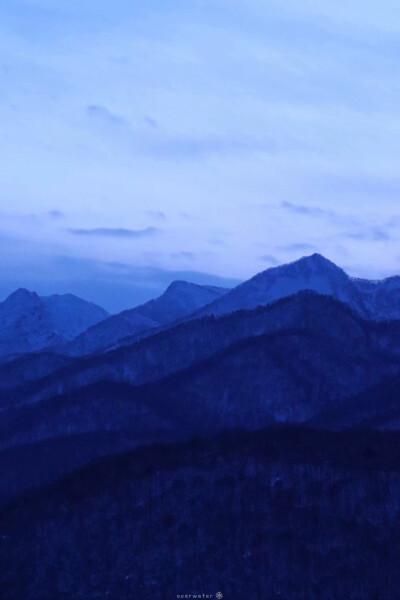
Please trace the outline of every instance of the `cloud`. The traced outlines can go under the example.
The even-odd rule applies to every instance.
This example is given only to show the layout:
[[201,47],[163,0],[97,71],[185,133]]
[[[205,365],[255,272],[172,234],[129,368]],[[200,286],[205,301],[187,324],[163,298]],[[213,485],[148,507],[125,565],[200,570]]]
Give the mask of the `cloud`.
[[[172,3],[151,0],[139,5],[135,20],[127,0],[54,3],[49,0],[0,2],[3,65],[0,116],[7,144],[1,149],[2,172],[0,198],[20,215],[38,214],[38,218],[2,219],[10,232],[20,233],[24,253],[28,236],[55,244],[51,250],[108,260],[140,261],[173,268],[170,253],[180,248],[197,253],[196,267],[245,278],[261,265],[258,255],[270,252],[280,257],[277,247],[300,242],[314,242],[339,264],[344,251],[349,265],[375,273],[398,270],[398,232],[384,225],[398,212],[400,193],[399,93],[396,36],[375,34],[365,24],[383,20],[398,29],[400,21],[393,18],[394,1],[375,6],[356,0],[357,9],[327,0],[333,20],[318,17],[327,3],[307,0],[233,2],[221,0],[221,10],[205,10],[210,2],[179,2],[179,19]],[[140,228],[150,225],[164,227],[162,216],[148,215],[148,220],[131,222],[132,209],[145,220],[144,210],[155,207],[169,216],[165,234],[130,243],[115,232],[108,245],[87,242],[111,238],[111,233],[66,233],[62,221],[51,220],[47,214],[50,206],[65,210],[68,216],[101,215],[97,221],[73,221],[78,228],[101,224]],[[151,245],[153,257],[143,255],[141,243]],[[268,213],[248,208],[270,202]],[[351,12],[353,27],[340,21]],[[213,258],[204,257],[207,248],[216,250]],[[224,227],[232,234],[225,239],[219,232]],[[254,246],[256,240],[268,242],[263,248]],[[385,231],[391,233],[390,243],[384,243]],[[374,224],[383,231],[367,231]]]
[[281,202],[281,207],[286,210],[296,214],[309,216],[316,217],[336,217],[337,215],[333,211],[324,209],[314,206],[308,206],[300,204],[296,204],[286,201]]
[[192,252],[188,251],[180,251],[178,252],[174,252],[170,254],[171,258],[176,259],[181,259],[181,258],[189,260],[193,260],[196,258],[196,254]]
[[64,212],[63,212],[59,210],[51,210],[46,214],[52,219],[60,219],[64,217],[65,216]]
[[136,239],[150,236],[159,233],[161,230],[155,227],[149,227],[137,230],[122,228],[95,228],[91,229],[75,228],[67,230],[74,235],[78,236],[99,237],[104,237],[128,239]]
[[178,211],[178,216],[185,220],[194,222],[209,221],[208,217],[207,216],[203,214],[203,215],[189,213],[185,211]]
[[166,216],[164,212],[156,210],[145,210],[144,213],[146,215],[155,218],[159,220],[166,221]]
[[353,231],[342,233],[341,237],[354,240],[375,242],[378,241],[387,241],[391,239],[390,234],[383,228],[374,226],[363,229],[357,231]]
[[129,121],[123,117],[113,112],[103,105],[90,105],[86,107],[86,114],[93,133],[102,140],[103,144],[107,142],[106,147],[109,149],[111,143],[116,150],[124,153],[128,152],[131,153],[136,150],[137,141],[135,137],[133,129]]
[[[238,279],[220,277],[210,273],[191,270],[177,270],[139,266],[117,261],[106,261],[78,258],[67,256],[52,257],[49,267],[52,277],[52,281],[40,282],[28,281],[29,287],[43,294],[58,292],[71,292],[92,301],[96,302],[112,312],[134,307],[163,293],[170,283],[175,280],[183,280],[202,285],[211,285],[230,288],[242,282]],[[9,287],[6,292],[13,291]]]
[[221,247],[225,247],[227,246],[227,242],[220,238],[214,237],[208,239],[209,244],[210,244],[213,246]]
[[360,225],[360,219],[352,215],[343,215],[331,209],[322,208],[317,206],[312,206],[301,204],[297,204],[287,201],[283,201],[279,206],[283,209],[299,216],[325,219],[330,223],[339,226],[347,226],[351,225],[356,226]]
[[308,243],[290,243],[290,244],[279,246],[278,249],[283,251],[296,252],[308,252],[308,251],[312,252],[317,250],[316,246],[312,244]]
[[195,161],[212,156],[221,156],[231,157],[247,155],[253,155],[259,153],[268,153],[273,154],[278,151],[279,145],[265,137],[259,140],[257,136],[248,136],[241,134],[232,134],[218,135],[213,133],[197,134],[167,134],[161,131],[160,134],[150,138],[143,138],[138,145],[139,150],[163,159],[172,160],[182,160]]
[[158,123],[156,120],[149,116],[145,116],[144,120],[146,124],[153,128],[157,128],[158,127]]
[[127,125],[127,121],[121,117],[113,113],[105,107],[100,105],[90,105],[85,108],[89,117],[90,118],[96,120],[100,123],[111,125],[119,127]]
[[120,152],[125,152],[153,157],[154,159],[195,161],[214,155],[231,156],[261,152],[276,152],[278,145],[266,136],[261,137],[242,133],[203,131],[196,132],[165,129],[160,128],[157,122],[150,117],[146,117],[142,120],[134,117],[131,121],[115,113],[103,105],[94,104],[86,107],[87,116],[96,133],[114,143]]
[[259,259],[260,260],[269,264],[273,266],[276,266],[280,264],[280,261],[274,256],[269,254],[265,254],[258,257]]
[[[298,215],[321,218],[326,219],[332,225],[337,227],[334,234],[337,239],[344,239],[357,241],[376,242],[388,241],[392,238],[387,230],[396,226],[396,219],[387,220],[385,226],[371,225],[364,221],[371,220],[371,216],[362,218],[357,216],[345,215],[341,215],[333,210],[329,210],[313,206],[308,206],[285,201],[281,203],[281,208]],[[380,181],[373,179],[362,180],[358,179],[353,181],[349,179],[339,178],[335,180],[339,190],[339,186],[343,186],[342,191],[346,191],[353,190],[354,195],[358,192],[364,195],[371,194],[379,195],[379,191],[393,194],[396,198],[397,181],[389,181],[384,184]],[[281,250],[306,251],[315,251],[316,247],[311,244],[299,244],[293,243],[280,248]],[[341,228],[349,228],[345,232]]]
[[59,210],[49,210],[45,212],[29,213],[8,212],[0,213],[0,219],[11,222],[22,223],[29,223],[36,226],[45,223],[48,219],[52,220],[56,220],[61,219],[65,217],[65,213]]
[[147,117],[140,121],[136,119],[134,125],[127,119],[115,113],[105,106],[94,104],[86,107],[86,114],[95,133],[105,140],[114,144],[118,152],[134,155],[144,155],[164,160],[197,160],[213,154],[235,153],[245,151],[247,147],[252,147],[254,142],[244,140],[240,138],[234,139],[230,136],[221,136],[214,134],[169,131],[161,129],[153,118]]

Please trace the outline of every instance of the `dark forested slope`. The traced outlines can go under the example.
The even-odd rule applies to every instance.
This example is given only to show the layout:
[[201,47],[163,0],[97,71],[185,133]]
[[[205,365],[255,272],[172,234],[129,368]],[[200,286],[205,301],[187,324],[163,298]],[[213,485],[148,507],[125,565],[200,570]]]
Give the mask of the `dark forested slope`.
[[400,536],[399,532],[400,472],[400,434],[382,434],[371,432],[334,432],[288,429],[272,429],[257,432],[225,434],[214,440],[196,441],[183,445],[154,446],[117,457],[109,457],[29,496],[23,497],[3,510],[0,521],[2,574],[0,584],[0,596],[9,600],[80,600],[103,597],[112,600],[149,600],[174,597],[178,594],[222,592],[226,598],[241,600],[249,597],[259,600],[278,598],[285,600],[398,600],[400,591]]

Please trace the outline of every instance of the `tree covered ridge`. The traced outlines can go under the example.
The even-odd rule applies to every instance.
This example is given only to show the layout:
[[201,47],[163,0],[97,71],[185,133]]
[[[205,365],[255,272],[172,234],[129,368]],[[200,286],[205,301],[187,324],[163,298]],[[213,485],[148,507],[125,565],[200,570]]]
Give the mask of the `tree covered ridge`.
[[20,498],[4,509],[1,518],[3,564],[7,566],[1,581],[1,597],[12,600],[27,597],[31,600],[77,599],[86,598],[134,599],[173,598],[179,593],[222,590],[227,598],[342,599],[399,599],[400,575],[397,567],[400,556],[400,434],[368,431],[329,432],[298,428],[273,428],[255,432],[232,431],[209,439],[196,438],[185,444],[156,444],[116,456],[109,456],[68,476],[56,483]]

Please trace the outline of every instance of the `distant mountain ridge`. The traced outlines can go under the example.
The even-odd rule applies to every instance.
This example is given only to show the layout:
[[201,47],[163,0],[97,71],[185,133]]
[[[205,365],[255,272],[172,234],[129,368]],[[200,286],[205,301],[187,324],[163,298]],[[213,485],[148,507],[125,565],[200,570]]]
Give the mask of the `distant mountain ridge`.
[[[321,428],[368,423],[369,427],[398,428],[400,411],[396,409],[400,356],[400,321],[378,322],[364,319],[347,304],[311,291],[301,291],[296,294],[251,310],[240,310],[217,318],[210,316],[180,322],[129,345],[104,353],[75,358],[62,357],[52,353],[33,354],[0,366],[1,398],[0,423],[0,455],[17,456],[24,446],[34,453],[38,444],[55,442],[67,462],[57,464],[57,473],[66,472],[71,445],[70,436],[90,436],[90,459],[106,454],[111,445],[119,450],[158,441],[168,441],[216,432],[229,428],[253,429],[278,423],[306,423]],[[386,388],[379,385],[389,378],[394,384]],[[84,464],[86,454],[75,463]],[[382,390],[385,394],[385,403],[381,402]]]
[[[21,356],[4,369],[0,367],[0,389],[14,387],[18,381],[25,383],[48,376],[59,368],[66,368],[70,362],[96,354],[100,357],[104,353],[124,347],[129,348],[144,338],[153,336],[167,328],[174,328],[176,324],[197,320],[206,316],[222,317],[240,310],[251,310],[259,306],[272,305],[276,300],[287,298],[296,293],[309,290],[319,294],[330,296],[344,303],[363,319],[380,321],[400,319],[400,277],[393,277],[380,281],[371,281],[352,278],[333,263],[317,253],[288,264],[266,270],[231,290],[209,286],[202,286],[182,281],[173,282],[161,296],[142,305],[102,320],[72,339],[62,338],[60,328],[55,335],[54,328],[39,326],[34,331],[39,340],[33,335],[36,346],[27,344],[31,336],[23,338],[25,352],[36,352],[41,349],[46,350],[43,354]],[[28,295],[32,302],[41,304],[37,294],[21,291],[15,294],[20,302]],[[60,298],[64,300],[70,296],[49,297],[60,305]],[[85,371],[87,362],[78,363]],[[50,318],[46,310],[44,323]],[[12,304],[13,295],[6,301]],[[3,329],[7,319],[3,318]],[[78,366],[70,367],[75,371]]]
[[111,316],[107,319],[90,328],[60,351],[72,356],[77,356],[89,354],[105,349],[121,339],[165,326],[185,317],[226,294],[229,289],[200,285],[178,280],[171,283],[162,295],[139,306]]
[[162,295],[141,305],[111,316],[103,309],[69,294],[41,298],[33,292],[21,289],[12,294],[0,306],[0,357],[17,355],[44,350],[53,350],[61,355],[76,357],[99,353],[130,344],[177,322],[213,315],[219,317],[243,309],[250,310],[306,290],[329,296],[347,304],[364,319],[381,321],[400,319],[400,276],[394,276],[383,280],[373,281],[351,277],[343,269],[317,253],[286,264],[265,270],[232,289],[190,283],[185,281],[173,281]]
[[56,346],[74,338],[89,327],[108,317],[109,313],[100,307],[70,294],[41,297],[36,293],[22,288],[9,295],[0,305],[0,356],[8,356],[24,354]]
[[[101,382],[118,382],[138,386],[155,383],[187,369],[181,394],[182,402],[190,402],[194,396],[201,395],[199,419],[204,419],[208,408],[207,397],[217,409],[225,404],[224,410],[240,420],[241,406],[252,398],[260,403],[257,409],[251,410],[244,425],[257,423],[262,412],[273,420],[304,421],[324,407],[328,398],[344,399],[379,381],[383,377],[394,374],[398,371],[400,356],[400,322],[376,323],[363,320],[345,304],[311,292],[303,292],[278,301],[271,305],[248,311],[238,311],[219,319],[208,317],[182,323],[144,339],[132,345],[103,354],[80,358],[64,365],[56,363],[56,370],[37,379],[27,374],[26,385],[6,391],[3,406],[18,407],[69,394],[73,403],[77,398],[75,390]],[[206,379],[203,367],[199,380],[197,366],[219,353],[220,358],[213,365],[220,369],[226,362],[224,372]],[[1,370],[2,386],[15,381],[11,364]],[[154,396],[165,400],[170,394],[171,388],[162,387]],[[235,348],[232,360],[224,355],[229,349]],[[21,366],[26,374],[30,367],[27,363]],[[31,366],[36,373],[39,367],[36,362]],[[170,410],[177,405],[175,400],[170,403]],[[193,405],[191,412],[198,411],[197,405]],[[271,349],[265,354],[267,345]]]
[[183,281],[174,281],[161,296],[137,307],[112,315],[100,307],[70,294],[41,297],[36,293],[22,288],[17,290],[0,303],[0,357],[10,357],[43,351],[55,351],[59,354],[69,356],[79,356],[93,353],[105,349],[123,338],[162,327],[183,318],[225,294],[229,290],[213,286],[199,285]]
[[[258,274],[232,289],[227,290],[218,297],[181,317],[176,314],[176,320],[191,320],[212,315],[218,317],[244,309],[249,310],[271,304],[280,299],[288,297],[301,291],[313,291],[322,295],[327,295],[345,303],[364,319],[382,321],[400,319],[400,277],[396,276],[381,280],[374,281],[354,278],[350,276],[342,269],[329,260],[318,254],[314,254],[289,263],[268,269]],[[109,349],[127,346],[152,333],[144,323],[142,327],[132,327],[131,332],[119,337],[115,331],[109,340]],[[74,356],[90,353],[79,344],[86,338],[86,333],[68,346],[70,354]],[[105,332],[107,323],[102,323],[88,333],[89,338],[97,330]],[[107,335],[103,336],[102,344],[98,345],[97,350],[106,350]],[[158,330],[166,325],[158,324]],[[94,335],[92,342],[95,346]]]
[[[390,581],[393,600],[398,588],[396,531],[400,493],[399,459],[400,403],[400,276],[376,282],[354,278],[318,253],[261,273],[231,290],[174,281],[160,297],[112,317],[99,308],[71,295],[42,297],[21,288],[0,304],[0,457],[0,492],[2,553],[8,564],[0,583],[4,598],[58,598],[60,589],[69,597],[153,598],[155,576],[147,577],[147,595],[143,574],[152,556],[152,573],[160,573],[160,558],[164,561],[163,592],[204,587],[204,567],[207,563],[207,581],[217,573],[212,589],[234,594],[240,587],[236,584],[227,589],[218,582],[221,575],[231,582],[253,564],[254,572],[265,574],[265,585],[252,589],[253,575],[240,590],[242,596],[296,598],[302,588],[304,598],[346,598],[343,578],[351,583],[355,598],[373,598],[363,585],[367,578],[375,599]],[[225,538],[236,554],[234,569],[226,570]],[[185,553],[187,578],[182,582],[181,548]],[[336,577],[332,594],[324,583]],[[281,542],[288,551],[282,562]],[[114,565],[112,590],[109,566]],[[321,586],[314,586],[322,571]],[[141,555],[146,545],[153,551]]]
[[304,257],[296,261],[268,269],[256,275],[233,289],[222,298],[215,301],[197,312],[196,316],[211,315],[220,316],[241,309],[251,309],[261,305],[269,304],[283,297],[289,296],[303,290],[311,290],[323,295],[331,295],[336,299],[344,302],[364,318],[375,320],[391,320],[400,318],[400,277],[391,277],[387,279],[375,281],[364,280],[351,277],[342,269],[329,260],[316,253],[310,256]]

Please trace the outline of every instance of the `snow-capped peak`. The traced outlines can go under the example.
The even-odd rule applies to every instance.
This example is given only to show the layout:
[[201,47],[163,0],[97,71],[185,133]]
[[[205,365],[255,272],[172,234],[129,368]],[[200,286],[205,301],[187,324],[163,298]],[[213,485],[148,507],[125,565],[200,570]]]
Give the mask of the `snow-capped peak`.
[[303,290],[311,290],[324,295],[331,295],[338,299],[352,304],[356,303],[360,304],[360,311],[363,310],[361,301],[358,297],[358,291],[351,283],[350,279],[346,273],[332,262],[316,252],[310,256],[303,257],[296,261],[267,269],[241,284],[222,297],[200,311],[199,314],[210,314],[221,315],[241,309],[251,309],[261,305],[265,305]]
[[63,342],[74,337],[92,325],[107,317],[108,313],[99,307],[71,295],[58,295],[41,298],[37,293],[21,287],[8,296],[0,305],[0,355],[10,355],[36,351],[45,348],[50,347]]
[[4,303],[11,304],[27,302],[34,300],[40,301],[38,294],[29,290],[25,288],[19,288],[13,292],[5,299]]

